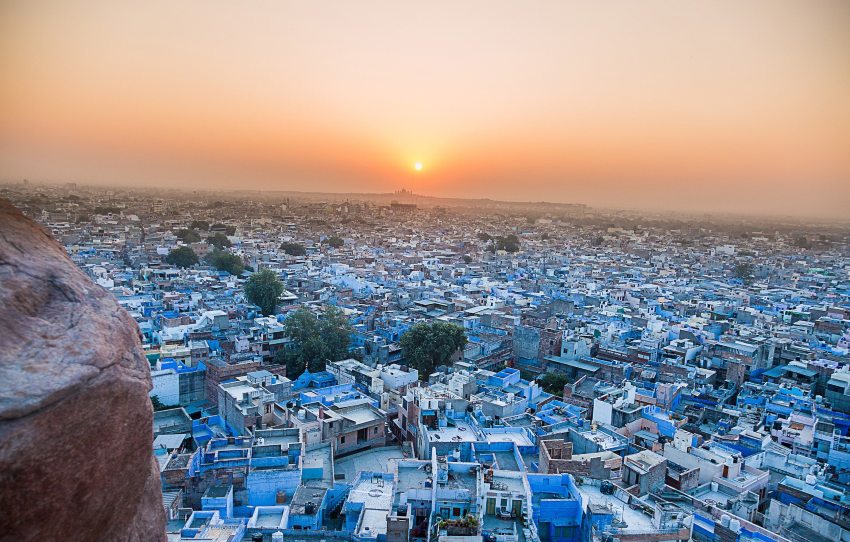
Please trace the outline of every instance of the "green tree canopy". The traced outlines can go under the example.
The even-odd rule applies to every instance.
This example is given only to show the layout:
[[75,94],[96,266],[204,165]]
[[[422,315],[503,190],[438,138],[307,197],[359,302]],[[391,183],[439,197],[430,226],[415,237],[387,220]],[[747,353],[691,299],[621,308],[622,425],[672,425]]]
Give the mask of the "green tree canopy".
[[439,321],[417,323],[408,330],[401,336],[400,343],[406,363],[417,369],[421,380],[427,380],[428,376],[433,373],[437,366],[447,364],[455,353],[466,345],[467,341],[463,328],[457,325]]
[[547,392],[560,397],[563,393],[564,386],[569,382],[568,378],[564,375],[548,372],[542,375],[537,379],[542,389]]
[[232,246],[232,244],[226,235],[220,232],[216,232],[216,233],[208,237],[206,241],[207,243],[216,247],[220,249],[228,248]]
[[277,304],[278,300],[284,289],[283,285],[275,272],[268,269],[264,269],[250,276],[246,283],[245,288],[245,293],[248,301],[260,307],[262,313],[267,316],[273,313]]
[[284,251],[287,254],[293,256],[302,256],[306,255],[306,248],[302,245],[298,243],[289,242],[285,242],[280,245],[280,249]]
[[195,230],[191,229],[183,229],[176,232],[176,236],[184,242],[188,244],[189,243],[195,243],[200,241],[201,239],[200,235]]
[[206,261],[220,271],[225,271],[233,275],[240,275],[244,269],[244,266],[241,258],[234,254],[221,250],[215,249],[206,256]]
[[224,223],[216,223],[212,225],[208,228],[212,231],[216,231],[223,232],[227,235],[235,235],[236,227],[223,224]]
[[117,207],[111,206],[97,206],[93,211],[93,213],[98,215],[119,214],[121,209]]
[[199,259],[193,250],[187,246],[182,246],[173,250],[167,255],[165,260],[168,264],[183,268],[188,268],[198,263]]
[[337,236],[332,236],[327,238],[324,242],[333,248],[337,249],[342,247],[344,244],[344,240]]
[[209,222],[201,220],[194,220],[190,225],[190,229],[203,231],[207,231],[211,228]]
[[802,235],[798,235],[794,240],[794,245],[800,248],[807,249],[811,248],[811,242],[806,236]]
[[288,316],[284,322],[284,334],[293,341],[288,349],[279,350],[275,357],[277,362],[286,364],[287,378],[295,379],[308,369],[312,372],[318,372],[325,369],[326,361],[337,361],[347,358],[352,330],[351,325],[341,309],[329,305],[319,318],[308,309],[303,307]]
[[512,253],[518,252],[520,247],[518,238],[515,234],[511,234],[503,237],[498,237],[496,240],[496,250],[503,250],[507,252]]
[[164,410],[177,407],[175,405],[167,405],[163,403],[157,395],[150,396],[154,411]]
[[741,279],[748,284],[751,280],[753,269],[752,265],[748,262],[737,262],[733,270],[733,274],[735,278]]

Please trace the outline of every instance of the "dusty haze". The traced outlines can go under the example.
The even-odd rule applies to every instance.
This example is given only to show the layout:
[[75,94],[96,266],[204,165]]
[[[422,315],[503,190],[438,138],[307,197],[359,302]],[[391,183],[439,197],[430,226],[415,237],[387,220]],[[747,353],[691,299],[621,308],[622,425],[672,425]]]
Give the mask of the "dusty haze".
[[5,180],[28,179],[136,185],[380,193],[405,187],[427,195],[582,202],[594,205],[849,217],[850,209],[850,2],[675,2],[262,2],[158,1],[146,2],[5,0],[0,6],[0,175]]

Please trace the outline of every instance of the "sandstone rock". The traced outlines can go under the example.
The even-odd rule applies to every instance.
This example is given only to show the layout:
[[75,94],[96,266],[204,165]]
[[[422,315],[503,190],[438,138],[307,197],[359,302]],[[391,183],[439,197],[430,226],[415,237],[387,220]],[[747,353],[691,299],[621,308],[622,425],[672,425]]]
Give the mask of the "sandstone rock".
[[45,230],[18,212],[9,202],[0,199],[0,540],[77,541],[166,541],[159,476],[152,452],[152,406],[148,397],[151,381],[135,323],[107,292],[89,281]]

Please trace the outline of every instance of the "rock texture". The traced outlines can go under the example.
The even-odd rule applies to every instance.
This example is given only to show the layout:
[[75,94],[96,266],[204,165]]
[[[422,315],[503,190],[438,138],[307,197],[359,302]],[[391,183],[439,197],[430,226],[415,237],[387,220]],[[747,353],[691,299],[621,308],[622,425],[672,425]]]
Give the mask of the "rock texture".
[[17,211],[10,203],[0,198],[0,540],[159,541],[167,540],[158,471],[152,453],[152,407],[148,395],[151,385],[147,361],[142,353],[136,324],[106,291],[90,282],[46,231]]

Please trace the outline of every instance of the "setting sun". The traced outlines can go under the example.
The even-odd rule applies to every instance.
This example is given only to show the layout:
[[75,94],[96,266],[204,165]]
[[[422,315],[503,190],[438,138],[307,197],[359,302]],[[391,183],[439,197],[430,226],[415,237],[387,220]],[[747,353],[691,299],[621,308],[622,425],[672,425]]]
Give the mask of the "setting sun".
[[417,171],[422,171],[423,167],[423,164],[420,162],[416,162],[414,165],[414,169]]

